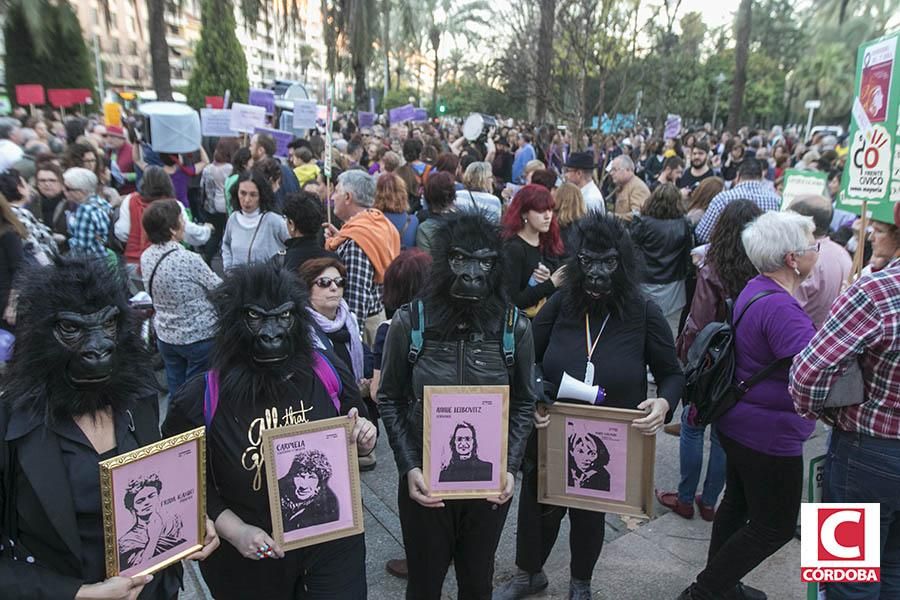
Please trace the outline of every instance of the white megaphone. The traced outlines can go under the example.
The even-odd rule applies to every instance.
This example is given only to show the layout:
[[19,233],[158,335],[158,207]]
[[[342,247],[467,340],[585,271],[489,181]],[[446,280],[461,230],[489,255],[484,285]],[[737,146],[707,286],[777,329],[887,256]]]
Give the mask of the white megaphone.
[[603,403],[605,399],[605,390],[599,386],[591,386],[571,376],[567,373],[564,373],[557,394],[557,398],[583,401],[593,405],[599,405]]

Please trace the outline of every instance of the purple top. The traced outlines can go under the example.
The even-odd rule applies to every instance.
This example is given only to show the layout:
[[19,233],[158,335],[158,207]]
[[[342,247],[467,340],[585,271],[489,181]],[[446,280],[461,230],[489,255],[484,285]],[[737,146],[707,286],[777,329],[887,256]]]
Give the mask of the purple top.
[[175,194],[175,198],[179,201],[190,211],[190,206],[188,198],[188,189],[191,178],[196,174],[193,165],[182,165],[178,166],[175,172],[171,174],[171,178]]
[[[743,316],[737,328],[735,345],[736,363],[735,377],[738,381],[748,379],[775,360],[794,356],[804,348],[815,334],[813,323],[803,310],[797,300],[771,279],[762,274],[749,281],[735,302],[734,315],[739,315],[749,300],[759,292],[771,290],[775,293],[757,300]],[[796,415],[788,388],[789,365],[773,371],[769,376],[752,387],[716,424],[720,431],[742,445],[762,453],[777,456],[801,456],[804,442],[814,430],[815,422]]]

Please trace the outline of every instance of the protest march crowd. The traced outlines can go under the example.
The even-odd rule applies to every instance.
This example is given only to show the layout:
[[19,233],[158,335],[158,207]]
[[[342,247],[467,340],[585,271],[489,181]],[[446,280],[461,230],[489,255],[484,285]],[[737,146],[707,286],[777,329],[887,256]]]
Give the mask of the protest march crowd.
[[[190,155],[155,152],[133,115],[106,127],[95,117],[18,110],[0,121],[0,293],[3,373],[0,421],[0,598],[176,599],[183,576],[180,562],[152,575],[107,576],[98,462],[196,427],[207,427],[206,540],[192,555],[215,598],[367,598],[365,533],[285,551],[275,538],[258,438],[259,429],[346,415],[361,471],[376,469],[375,442],[391,445],[399,474],[397,501],[406,554],[388,562],[388,571],[407,580],[407,599],[439,599],[449,566],[454,565],[460,598],[509,600],[536,595],[549,585],[544,570],[567,512],[571,525],[569,598],[587,600],[604,541],[605,512],[539,503],[538,431],[550,427],[556,402],[639,410],[630,427],[643,437],[666,433],[680,437],[680,482],[676,490],[655,490],[658,503],[688,520],[698,514],[712,525],[707,565],[675,599],[765,599],[742,579],[794,537],[801,502],[804,446],[820,419],[831,431],[824,481],[825,502],[880,502],[881,583],[827,584],[827,599],[900,598],[900,209],[892,222],[868,221],[836,207],[848,141],[829,134],[806,137],[791,129],[716,131],[708,124],[667,136],[646,126],[574,140],[564,128],[503,120],[471,141],[455,119],[359,126],[353,115],[338,115],[328,137],[321,127],[291,141],[284,157],[268,133],[208,140]],[[499,493],[483,499],[444,499],[431,494],[423,470],[423,389],[442,385],[509,386],[506,460]],[[571,441],[586,460],[569,474],[571,485],[611,489],[602,440],[585,435]],[[470,425],[454,432],[453,450],[456,478],[484,479],[486,440]],[[516,576],[494,587],[495,555],[513,495],[518,495]],[[733,377],[713,383],[702,373],[712,328],[732,330]],[[824,173],[822,193],[782,198],[788,169]],[[148,549],[168,536],[151,518],[133,535]],[[567,378],[589,387],[596,401],[575,400],[562,391]],[[851,404],[846,380],[854,371],[863,381]],[[318,466],[318,486],[332,473]],[[163,369],[165,394],[154,374]]]

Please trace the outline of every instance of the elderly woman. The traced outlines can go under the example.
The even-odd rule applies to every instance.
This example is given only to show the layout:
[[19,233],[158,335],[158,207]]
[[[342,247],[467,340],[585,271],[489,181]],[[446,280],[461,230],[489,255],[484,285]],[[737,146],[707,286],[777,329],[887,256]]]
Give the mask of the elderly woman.
[[[145,170],[138,190],[128,196],[119,209],[119,215],[114,226],[114,235],[125,245],[124,255],[127,269],[131,277],[141,278],[138,270],[143,252],[153,243],[141,226],[144,212],[155,201],[174,198],[174,190],[171,179],[162,167],[150,166]],[[184,242],[194,246],[202,246],[208,241],[213,227],[211,224],[199,225],[191,222],[186,210],[183,211],[184,225]]]
[[232,190],[233,199],[232,204],[240,207],[228,219],[222,244],[222,254],[223,266],[226,270],[241,264],[256,262],[264,262],[285,249],[285,242],[289,237],[285,219],[275,211],[275,199],[273,190],[265,177],[257,171],[249,171],[240,174]]
[[40,221],[30,209],[29,205],[33,196],[29,185],[16,169],[12,168],[0,174],[0,192],[8,201],[13,212],[26,229],[28,234],[25,244],[25,252],[41,264],[48,264],[50,257],[58,255],[58,246],[50,229]]
[[[540,429],[549,426],[546,402],[584,403],[557,393],[565,374],[603,392],[594,404],[615,408],[635,409],[646,413],[632,421],[632,427],[643,435],[656,435],[682,395],[684,378],[675,353],[671,331],[659,307],[640,293],[636,251],[623,220],[594,211],[576,223],[573,238],[574,254],[567,265],[564,287],[548,300],[534,320],[535,361],[543,366],[545,397],[537,406],[534,425]],[[525,456],[517,526],[516,564],[520,571],[493,599],[510,600],[536,593],[549,585],[543,567],[555,544],[562,520],[568,511],[570,523],[569,543],[571,550],[569,599],[590,600],[590,581],[604,543],[605,513],[538,504],[537,431],[531,434]],[[596,452],[599,466],[603,450],[580,438],[577,451],[584,454],[581,464],[586,465],[589,453]],[[657,381],[656,393],[648,398],[647,367]],[[583,481],[598,486],[602,481]]]
[[788,388],[788,371],[791,359],[805,347],[815,333],[814,325],[793,295],[815,265],[818,255],[818,244],[813,237],[814,225],[811,218],[788,212],[771,212],[761,215],[743,230],[742,241],[749,258],[760,274],[749,281],[738,297],[734,307],[736,368],[734,377],[737,382],[759,379],[716,424],[720,443],[727,457],[725,495],[715,517],[706,568],[697,576],[696,582],[681,594],[680,600],[716,598],[739,592],[740,579],[791,539],[794,533],[802,494],[803,444],[813,431],[815,423],[796,414]]
[[408,194],[404,180],[392,173],[383,173],[377,178],[374,204],[374,208],[382,211],[385,217],[392,223],[399,233],[401,250],[416,245],[416,234],[419,223],[417,215],[407,213],[408,203]]
[[307,308],[317,327],[327,338],[335,353],[353,373],[358,383],[363,377],[363,350],[361,337],[356,317],[352,314],[343,296],[344,290],[348,282],[346,267],[337,258],[323,257],[306,260],[299,268],[300,276],[309,289],[309,304]]
[[86,168],[74,167],[65,171],[64,176],[66,199],[78,207],[68,217],[69,245],[70,253],[85,255],[107,259],[108,253],[106,246],[109,232],[111,207],[108,202],[97,195],[98,179],[94,172]]
[[455,206],[460,210],[477,210],[485,213],[492,222],[499,223],[501,214],[501,201],[492,193],[493,185],[493,174],[491,164],[487,162],[479,161],[468,165],[463,176],[463,182],[465,189],[456,191]]
[[222,282],[199,255],[184,248],[181,243],[184,239],[186,219],[183,205],[173,199],[154,201],[142,215],[142,230],[151,245],[141,255],[140,264],[144,288],[151,296],[154,308],[154,321],[159,351],[164,361],[169,393],[174,395],[185,381],[196,374],[206,370],[216,324],[212,306],[207,298],[207,293]]

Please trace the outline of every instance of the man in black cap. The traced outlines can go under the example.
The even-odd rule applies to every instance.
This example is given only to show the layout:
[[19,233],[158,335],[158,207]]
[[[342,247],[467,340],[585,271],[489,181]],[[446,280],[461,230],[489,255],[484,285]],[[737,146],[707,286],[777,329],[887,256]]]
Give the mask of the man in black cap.
[[589,211],[598,211],[602,213],[606,212],[603,196],[593,179],[593,174],[596,167],[592,152],[573,152],[569,157],[564,166],[565,168],[564,175],[567,182],[575,185],[580,188],[585,204],[585,208]]

